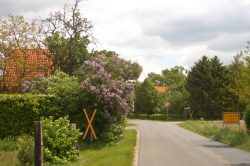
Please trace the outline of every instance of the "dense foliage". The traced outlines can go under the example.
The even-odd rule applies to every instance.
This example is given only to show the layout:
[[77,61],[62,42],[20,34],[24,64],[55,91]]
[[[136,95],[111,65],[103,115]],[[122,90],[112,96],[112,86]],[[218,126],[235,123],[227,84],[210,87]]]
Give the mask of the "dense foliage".
[[0,95],[0,139],[9,136],[18,136],[24,134],[30,134],[34,132],[34,121],[40,120],[40,117],[46,117],[50,116],[59,117],[63,115],[63,113],[58,105],[58,101],[56,97],[51,95],[40,95],[24,94],[20,95],[17,94],[13,95]]
[[160,95],[157,91],[155,86],[150,79],[145,79],[143,83],[139,83],[136,85],[135,94],[136,92],[135,105],[135,112],[138,113],[151,114],[156,113],[160,111],[161,103],[162,105]]
[[250,104],[248,104],[245,111],[244,116],[244,118],[246,126],[247,129],[250,130]]
[[30,81],[25,81],[23,85],[23,92],[29,93],[40,94],[47,94],[54,95],[58,100],[58,106],[60,106],[61,110],[64,114],[64,115],[68,115],[71,121],[78,124],[78,127],[80,124],[79,119],[83,118],[82,117],[82,112],[81,112],[83,105],[83,92],[80,88],[80,84],[78,79],[77,78],[73,76],[69,76],[69,75],[59,71],[56,71],[51,77],[47,78],[42,77],[38,77],[36,80]]
[[[136,91],[135,110],[138,113],[152,114],[153,113],[161,113],[165,114],[172,119],[184,119],[184,112],[183,108],[188,106],[188,99],[189,95],[185,87],[186,81],[186,76],[184,73],[184,68],[180,66],[176,66],[169,69],[167,68],[162,71],[162,74],[149,73],[147,78],[145,79],[143,83],[137,85]],[[166,91],[161,92],[157,92],[157,86],[164,87],[166,88]],[[152,105],[154,107],[152,110]]]
[[61,165],[68,162],[68,161],[72,161],[77,159],[79,151],[76,148],[76,142],[79,138],[80,134],[79,130],[74,130],[70,124],[68,117],[62,117],[54,121],[52,117],[50,117],[43,120],[43,132],[44,154],[44,159],[45,163],[49,163],[55,165]]
[[[127,81],[121,78],[119,79],[113,79],[112,74],[107,71],[108,58],[102,55],[98,55],[90,61],[85,61],[83,70],[82,74],[85,78],[81,83],[82,88],[84,92],[87,97],[85,97],[84,106],[86,108],[91,112],[95,109],[97,109],[97,114],[95,119],[93,123],[97,132],[97,134],[100,140],[108,141],[117,140],[122,133],[125,123],[124,117],[132,108],[133,89],[133,85]],[[116,64],[119,66],[119,63]]]
[[225,111],[229,111],[229,106],[228,104],[226,86],[228,85],[227,72],[226,68],[222,64],[216,55],[214,58],[210,59],[203,55],[202,59],[195,63],[191,70],[188,74],[187,81],[187,89],[190,94],[190,99],[189,97],[190,105],[191,109],[196,113],[193,114],[197,117],[203,117],[207,119],[212,119],[221,118],[221,114]]
[[87,47],[90,42],[91,32],[92,26],[88,19],[82,16],[79,8],[79,4],[80,0],[76,0],[71,4],[65,4],[63,11],[58,11],[52,14],[46,19],[42,21],[44,33],[46,37],[45,44],[49,50],[52,56],[50,56],[53,63],[53,71],[60,70],[67,74],[72,75],[81,65],[83,61],[89,58],[89,54],[87,48]]

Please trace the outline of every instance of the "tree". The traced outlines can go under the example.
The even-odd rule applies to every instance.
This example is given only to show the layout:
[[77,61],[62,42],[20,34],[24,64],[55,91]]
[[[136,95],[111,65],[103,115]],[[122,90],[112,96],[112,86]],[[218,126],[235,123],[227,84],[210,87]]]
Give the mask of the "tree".
[[236,56],[234,62],[228,67],[230,67],[231,75],[232,76],[229,88],[229,91],[237,97],[240,103],[244,103],[246,104],[250,102],[250,87],[249,83],[250,79],[250,57],[242,52],[241,54]]
[[138,63],[129,61],[119,57],[119,56],[116,52],[104,50],[100,51],[95,51],[91,54],[93,54],[93,56],[100,55],[102,55],[106,57],[106,61],[107,65],[106,64],[105,69],[112,75],[112,79],[122,79],[126,81],[133,80],[137,80],[139,77],[142,71],[142,68]]
[[164,77],[160,74],[157,74],[152,72],[150,73],[149,73],[147,77],[152,81],[154,85],[159,86],[166,86],[166,81]]
[[137,84],[136,87],[135,91],[136,95],[135,104],[135,111],[138,113],[150,114],[157,113],[159,110],[160,112],[159,107],[160,107],[162,103],[161,102],[159,93],[157,91],[155,86],[150,79],[145,79],[142,84]]
[[168,108],[169,116],[170,116],[175,119],[181,119],[185,116],[183,116],[184,107],[187,107],[188,105],[188,93],[185,87],[186,81],[186,76],[184,73],[184,67],[180,66],[175,66],[175,67],[168,69],[167,67],[166,69],[162,71],[162,77],[164,78],[165,82],[165,83],[169,88],[169,89],[166,94],[166,97],[169,104]]
[[89,39],[93,36],[91,34],[92,25],[87,19],[81,15],[79,7],[80,0],[75,0],[73,4],[65,4],[63,12],[59,11],[54,13],[51,13],[49,18],[42,20],[43,31],[46,36],[45,44],[49,51],[51,55],[49,55],[53,62],[53,71],[60,70],[65,73],[72,75],[80,66],[84,61],[88,59],[89,55],[87,48],[88,44],[92,41]]
[[184,72],[184,67],[180,66],[175,66],[175,67],[168,69],[167,67],[166,69],[162,71],[162,77],[164,78],[166,86],[171,87],[173,87],[179,84],[184,82],[186,77],[183,72]]
[[227,99],[225,97],[225,91],[228,81],[226,75],[226,69],[219,60],[216,56],[209,60],[206,56],[203,56],[202,59],[195,63],[191,70],[188,74],[187,81],[187,89],[190,94],[190,98],[189,98],[191,109],[195,111],[196,117],[204,117],[208,119],[220,118],[222,112],[228,109]]
[[12,90],[7,86],[6,69],[8,64],[13,60],[18,63],[15,64],[16,71],[15,72],[17,76],[15,82],[17,89],[21,87],[22,80],[31,70],[39,66],[30,66],[27,62],[28,57],[27,50],[30,49],[37,48],[41,40],[41,30],[35,21],[29,23],[25,20],[23,16],[10,15],[5,19],[0,20],[0,68],[3,70],[3,74],[1,82],[1,87],[2,91]]

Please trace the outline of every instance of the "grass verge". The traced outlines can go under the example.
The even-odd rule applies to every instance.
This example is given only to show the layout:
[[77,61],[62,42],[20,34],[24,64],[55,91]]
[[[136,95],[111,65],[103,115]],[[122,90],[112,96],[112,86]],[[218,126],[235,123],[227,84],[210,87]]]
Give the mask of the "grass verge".
[[16,156],[17,154],[17,152],[15,151],[11,152],[0,152],[0,166],[15,166],[19,164],[19,162]]
[[[90,147],[86,148],[80,152],[80,156],[78,161],[76,162],[70,163],[65,165],[72,166],[102,166],[106,165],[111,166],[131,166],[133,162],[135,146],[136,144],[136,131],[131,129],[129,129],[124,131],[124,135],[123,139],[116,144],[111,146],[103,147]],[[0,140],[0,166],[14,166],[19,165],[19,162],[17,158],[17,152],[12,150],[16,149],[16,143],[14,140],[10,139],[5,139],[7,140]]]
[[132,123],[126,123],[126,127],[132,126],[136,126],[136,124]]
[[77,162],[69,164],[69,166],[77,166],[81,165],[86,166],[102,166],[106,165],[111,166],[131,166],[133,162],[135,145],[136,145],[136,131],[134,130],[130,130],[130,129],[124,131],[124,138],[116,144],[114,146],[106,147],[99,149],[90,149],[84,150],[80,152],[80,158]]
[[222,128],[218,127],[218,125],[212,122],[208,121],[185,121],[187,122],[180,123],[179,126],[186,129],[204,136],[223,143],[228,144],[234,147],[250,152],[250,133],[248,133],[244,131],[238,131],[227,128]]

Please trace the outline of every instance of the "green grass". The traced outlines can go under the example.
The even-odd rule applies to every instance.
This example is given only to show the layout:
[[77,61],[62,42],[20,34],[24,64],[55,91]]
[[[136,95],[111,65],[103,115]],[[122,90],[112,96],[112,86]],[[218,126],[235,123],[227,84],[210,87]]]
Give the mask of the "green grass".
[[[99,146],[91,146],[82,150],[81,149],[79,160],[76,162],[74,162],[66,165],[70,166],[106,166],[104,165],[113,166],[131,166],[133,161],[134,155],[134,151],[136,143],[136,131],[131,129],[124,131],[124,135],[122,140],[115,144],[111,146],[105,146],[107,147]],[[10,139],[6,139],[4,140],[0,140],[0,153],[0,166],[15,166],[19,165],[19,163],[17,157],[17,152],[15,151],[11,151],[11,149],[15,149],[16,143],[14,140]],[[11,146],[9,147],[11,148],[7,148],[7,145]],[[133,125],[135,124],[131,124],[129,125]]]
[[14,151],[12,152],[0,152],[0,166],[15,166],[19,164],[19,162],[16,156],[17,154],[18,153]]
[[136,131],[134,130],[125,130],[124,134],[124,138],[116,144],[112,146],[108,147],[104,147],[100,149],[87,149],[80,152],[80,158],[77,162],[69,164],[69,166],[98,166],[106,166],[104,165],[113,166],[131,166],[133,161],[134,155],[134,151],[136,143]]
[[132,126],[136,126],[136,124],[132,123],[126,123],[126,127]]
[[219,122],[203,121],[185,121],[187,122],[180,123],[179,126],[199,134],[217,141],[233,146],[246,151],[250,152],[250,133],[248,133],[244,131],[238,131],[233,129],[227,128],[222,128],[222,123],[219,128],[218,123]]
[[13,137],[9,137],[5,138],[1,140],[0,141],[0,152],[3,151],[14,151],[18,149],[17,138]]
[[18,150],[17,139],[12,137],[7,137],[9,138],[5,138],[1,140],[0,141],[0,166],[14,166],[19,164],[18,160],[16,156],[17,152],[16,153],[17,148]]

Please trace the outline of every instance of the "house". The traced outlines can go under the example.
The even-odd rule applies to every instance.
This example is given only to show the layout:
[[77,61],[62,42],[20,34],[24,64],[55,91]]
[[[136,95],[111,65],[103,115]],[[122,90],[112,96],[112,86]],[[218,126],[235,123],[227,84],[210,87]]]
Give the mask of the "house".
[[37,77],[42,76],[46,77],[50,75],[52,70],[52,61],[47,57],[50,55],[48,50],[46,49],[25,49],[21,50],[13,50],[10,56],[8,56],[6,63],[3,65],[2,63],[2,67],[0,70],[0,76],[2,72],[2,79],[4,83],[4,86],[9,88],[19,86],[25,80],[31,80]]

